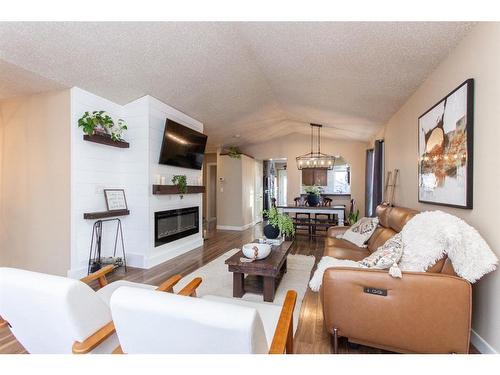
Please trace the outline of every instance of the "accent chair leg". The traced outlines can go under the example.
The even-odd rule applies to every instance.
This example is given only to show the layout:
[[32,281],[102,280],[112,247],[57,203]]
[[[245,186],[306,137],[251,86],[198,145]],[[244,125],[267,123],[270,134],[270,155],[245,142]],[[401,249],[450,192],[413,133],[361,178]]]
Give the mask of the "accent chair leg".
[[333,342],[333,352],[334,354],[338,354],[338,330],[337,328],[333,328],[333,334],[332,338]]

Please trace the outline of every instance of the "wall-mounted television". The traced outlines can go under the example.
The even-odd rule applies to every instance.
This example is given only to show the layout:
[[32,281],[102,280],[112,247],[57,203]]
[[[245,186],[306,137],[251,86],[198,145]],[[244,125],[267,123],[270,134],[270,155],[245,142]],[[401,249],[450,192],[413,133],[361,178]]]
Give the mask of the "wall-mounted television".
[[200,170],[202,167],[207,139],[207,136],[203,134],[169,119],[167,119],[165,125],[163,138],[159,161],[160,164]]

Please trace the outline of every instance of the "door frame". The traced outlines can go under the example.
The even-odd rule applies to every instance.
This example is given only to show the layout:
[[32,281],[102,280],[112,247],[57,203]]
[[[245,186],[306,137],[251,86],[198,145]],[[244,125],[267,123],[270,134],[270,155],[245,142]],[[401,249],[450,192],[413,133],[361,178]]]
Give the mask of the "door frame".
[[[206,189],[206,202],[207,206],[206,210],[207,214],[207,220],[212,217],[209,217],[210,211],[210,193],[211,193],[210,189],[211,167],[215,166],[217,169],[217,163],[215,162],[209,162],[211,163],[206,163],[207,172],[206,177],[207,184]],[[216,197],[217,193],[217,173],[215,177],[216,178],[215,195]],[[215,219],[217,216],[217,206],[215,206],[215,212],[216,214]],[[217,205],[217,202],[215,202],[215,205]]]

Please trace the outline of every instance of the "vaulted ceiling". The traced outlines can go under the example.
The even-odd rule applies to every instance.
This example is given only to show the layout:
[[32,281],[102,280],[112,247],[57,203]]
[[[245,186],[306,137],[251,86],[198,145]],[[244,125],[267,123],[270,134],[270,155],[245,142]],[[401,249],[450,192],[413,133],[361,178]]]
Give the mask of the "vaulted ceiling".
[[304,23],[279,22],[227,23],[11,23],[0,23],[0,98],[68,87],[77,86],[122,104],[149,94],[203,122],[211,146],[254,143],[297,132],[309,134],[309,122],[325,124],[323,136],[359,140],[369,140],[416,89],[437,65],[466,34],[474,24],[445,22],[423,23],[380,23],[358,22]]

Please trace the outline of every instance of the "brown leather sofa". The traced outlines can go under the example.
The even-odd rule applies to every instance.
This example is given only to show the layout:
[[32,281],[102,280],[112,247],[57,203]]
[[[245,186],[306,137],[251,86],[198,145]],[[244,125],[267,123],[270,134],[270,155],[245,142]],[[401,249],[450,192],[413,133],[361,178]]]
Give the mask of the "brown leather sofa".
[[[469,348],[471,317],[471,286],[469,282],[457,276],[449,259],[443,257],[424,273],[404,272],[402,279],[392,278],[386,270],[376,270],[345,268],[331,268],[326,270],[320,290],[326,327],[333,336],[334,351],[337,351],[337,337],[347,337],[350,342],[402,353],[468,353]],[[382,206],[377,207],[376,213],[379,218],[379,226],[368,242],[367,248],[360,248],[344,240],[335,237],[346,228],[333,227],[328,230],[324,254],[341,259],[361,260],[374,251],[388,239],[401,230],[405,224],[409,220],[418,212],[407,208]]]

